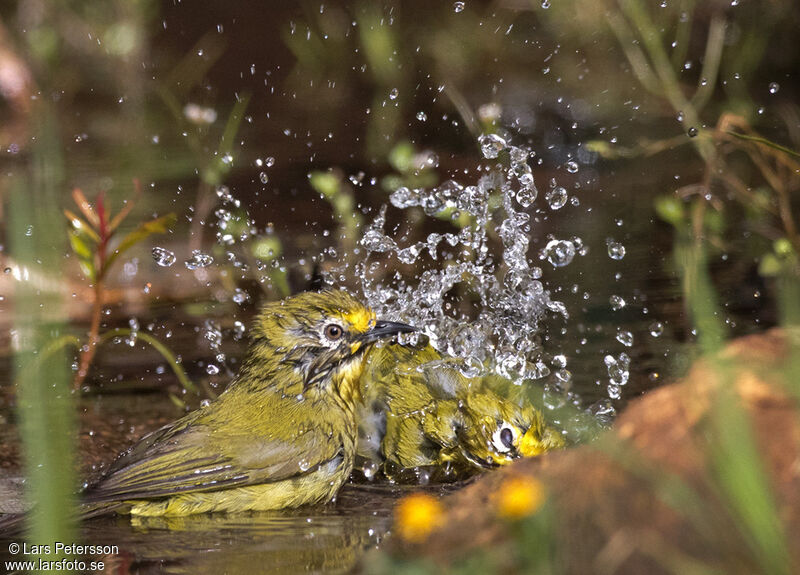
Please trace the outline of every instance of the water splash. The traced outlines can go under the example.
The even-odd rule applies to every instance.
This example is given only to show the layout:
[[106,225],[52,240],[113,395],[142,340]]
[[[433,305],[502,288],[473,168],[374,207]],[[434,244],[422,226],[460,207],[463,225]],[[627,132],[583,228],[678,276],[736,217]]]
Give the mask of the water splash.
[[[529,246],[533,232],[530,212],[538,195],[528,160],[534,155],[525,148],[510,145],[506,139],[490,133],[481,137],[479,143],[485,159],[500,159],[498,164],[474,183],[449,180],[432,189],[400,187],[389,196],[390,205],[401,210],[420,209],[427,217],[454,222],[453,232],[431,233],[419,241],[409,242],[405,237],[390,237],[385,231],[388,206],[383,206],[374,220],[364,231],[360,244],[367,254],[356,270],[365,298],[378,315],[389,314],[420,327],[436,348],[458,359],[456,366],[470,378],[490,369],[518,383],[528,379],[539,379],[550,373],[541,345],[539,323],[547,315],[568,317],[564,304],[551,298],[541,281],[542,269],[532,263]],[[552,240],[545,249],[545,258],[556,267],[568,265],[581,247],[570,240]],[[403,274],[403,265],[417,264],[424,269]]]

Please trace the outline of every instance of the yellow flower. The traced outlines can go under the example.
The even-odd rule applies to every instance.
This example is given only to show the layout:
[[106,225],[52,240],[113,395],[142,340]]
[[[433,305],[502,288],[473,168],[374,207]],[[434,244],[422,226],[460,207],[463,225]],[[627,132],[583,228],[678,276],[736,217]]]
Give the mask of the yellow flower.
[[401,538],[409,542],[423,542],[431,532],[443,522],[443,507],[437,499],[427,494],[417,493],[403,498],[399,503],[395,511],[395,527]]
[[503,517],[510,519],[520,519],[533,514],[541,507],[545,499],[545,488],[541,481],[531,477],[515,476],[504,481],[497,492],[496,499],[498,514]]

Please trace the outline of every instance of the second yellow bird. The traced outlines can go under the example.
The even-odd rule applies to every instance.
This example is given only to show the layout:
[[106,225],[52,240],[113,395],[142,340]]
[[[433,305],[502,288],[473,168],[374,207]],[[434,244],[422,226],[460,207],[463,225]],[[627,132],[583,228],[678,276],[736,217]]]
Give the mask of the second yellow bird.
[[391,343],[372,349],[361,382],[361,393],[365,401],[359,413],[360,436],[358,454],[372,465],[382,465],[387,475],[405,478],[410,470],[425,469],[448,480],[472,474],[483,469],[507,464],[517,457],[530,457],[563,446],[565,442],[560,432],[546,423],[541,413],[521,394],[515,400],[494,391],[507,381],[495,375],[472,378],[466,377],[426,342],[416,347]]

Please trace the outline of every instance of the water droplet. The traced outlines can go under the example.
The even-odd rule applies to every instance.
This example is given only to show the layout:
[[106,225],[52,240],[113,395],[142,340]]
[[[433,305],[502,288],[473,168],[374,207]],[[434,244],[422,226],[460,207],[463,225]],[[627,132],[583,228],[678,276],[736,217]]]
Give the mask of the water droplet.
[[204,322],[203,333],[204,339],[209,342],[209,346],[214,350],[217,350],[220,346],[222,342],[222,333],[220,327],[212,320],[208,319]]
[[363,247],[372,252],[387,252],[396,248],[395,242],[390,238],[384,235],[382,231],[374,229],[368,229],[364,234],[360,242]]
[[391,204],[395,207],[403,209],[419,205],[420,203],[420,194],[416,190],[412,190],[407,187],[403,186],[391,193],[389,199]]
[[545,407],[551,410],[559,409],[565,405],[568,400],[564,391],[559,385],[545,384],[543,387],[543,394],[542,399]]
[[559,369],[554,372],[554,375],[559,385],[565,389],[569,389],[572,379],[572,374],[569,370],[565,369]]
[[608,254],[611,259],[618,260],[622,260],[625,256],[626,250],[625,246],[617,242],[610,238],[606,239]]
[[201,106],[194,103],[189,103],[184,107],[183,111],[185,118],[195,125],[208,125],[214,123],[217,118],[217,112],[213,108]]
[[304,458],[299,460],[298,465],[299,468],[301,472],[306,472],[311,466],[310,462],[306,459]]
[[420,335],[417,331],[412,333],[402,333],[397,336],[397,340],[401,345],[410,346],[415,346],[419,344]]
[[366,461],[362,467],[362,473],[366,479],[372,481],[375,477],[379,470],[379,467],[377,463],[373,461]]
[[541,259],[546,259],[555,267],[562,267],[567,265],[572,262],[576,252],[575,246],[571,241],[565,240],[558,240],[554,239],[549,242],[542,251],[540,255]]
[[567,203],[568,197],[566,189],[559,186],[547,192],[545,198],[552,210],[557,210],[563,207]]
[[768,87],[771,94],[775,94],[779,91],[780,87],[780,85],[776,82],[771,82]]
[[153,258],[158,265],[164,267],[168,267],[174,264],[177,258],[173,252],[159,246],[152,248],[152,254]]
[[421,111],[418,111],[416,115],[416,119],[422,122],[428,121],[427,120],[427,116],[425,112]]
[[634,342],[634,338],[633,334],[629,331],[621,330],[617,332],[616,338],[619,342],[627,347],[631,347]]
[[659,321],[654,321],[649,325],[648,329],[651,336],[655,338],[659,337],[663,334],[664,330],[664,324]]
[[465,3],[462,1],[457,1],[453,3],[453,8],[456,13],[458,13],[462,12],[465,8]]
[[610,383],[619,386],[625,385],[628,381],[629,375],[630,358],[624,353],[620,353],[616,359],[611,355],[606,355],[604,358],[604,362],[607,368]]
[[568,161],[565,166],[568,173],[569,173],[573,174],[578,172],[579,171],[579,167],[576,161]]
[[227,186],[221,185],[216,188],[215,192],[218,198],[225,203],[234,203],[235,199],[230,190]]
[[240,288],[236,288],[233,297],[232,295],[232,300],[237,304],[241,305],[249,301],[250,297],[248,293]]
[[697,136],[699,132],[697,128],[695,127],[690,127],[687,131],[687,135],[691,138],[693,138]]
[[522,208],[527,208],[531,206],[535,200],[537,196],[537,189],[532,186],[530,187],[523,187],[519,190],[515,196],[517,201]]
[[192,250],[192,257],[184,262],[186,268],[190,270],[194,270],[200,268],[204,268],[212,264],[214,260],[212,256],[201,252],[200,250]]
[[621,296],[617,295],[610,295],[609,301],[613,310],[618,311],[626,306],[626,302]]
[[428,485],[430,481],[431,475],[430,471],[421,467],[416,469],[417,479],[419,485]]
[[550,0],[542,0],[540,5],[542,9],[549,9],[550,5]]
[[397,251],[397,257],[402,263],[407,264],[412,264],[415,262],[421,251],[421,248],[417,245],[413,245],[408,247],[401,249]]
[[266,184],[269,182],[269,178],[267,174],[267,173],[263,171],[259,173],[259,179],[262,184]]
[[206,370],[207,374],[212,375],[217,375],[220,371],[218,366],[214,364],[210,363],[206,366]]
[[396,88],[392,88],[389,93],[389,97],[391,100],[395,100],[398,96],[399,94],[399,90]]
[[600,399],[589,407],[588,412],[594,416],[603,425],[610,425],[616,413],[616,411],[609,399]]
[[503,376],[513,381],[521,378],[525,372],[527,363],[524,357],[518,353],[510,352],[506,352],[498,356],[498,360],[497,371]]
[[507,142],[501,137],[495,134],[485,134],[479,137],[479,143],[484,157],[488,159],[493,159],[498,157],[499,153],[507,147]]

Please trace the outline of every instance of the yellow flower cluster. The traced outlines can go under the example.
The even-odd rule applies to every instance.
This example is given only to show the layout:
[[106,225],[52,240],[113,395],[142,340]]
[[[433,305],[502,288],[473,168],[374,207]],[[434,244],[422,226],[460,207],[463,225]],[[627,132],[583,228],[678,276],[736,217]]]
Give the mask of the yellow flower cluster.
[[402,539],[409,542],[416,543],[424,541],[432,531],[442,524],[444,510],[442,505],[435,497],[421,493],[416,493],[405,497],[400,501],[395,511],[395,529]]
[[520,519],[533,514],[541,507],[545,499],[545,488],[542,482],[532,477],[522,476],[514,476],[505,480],[496,494],[497,513],[502,517],[510,519]]

